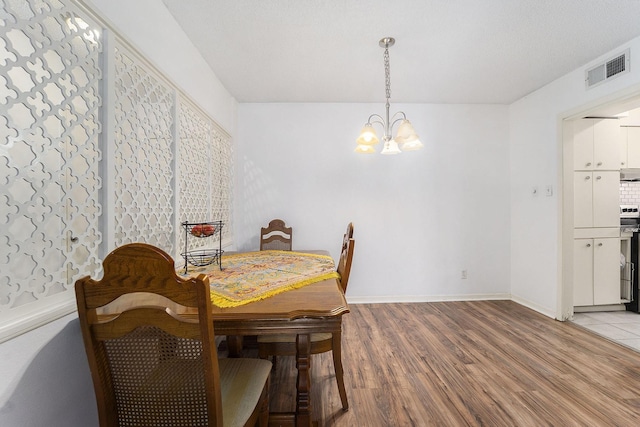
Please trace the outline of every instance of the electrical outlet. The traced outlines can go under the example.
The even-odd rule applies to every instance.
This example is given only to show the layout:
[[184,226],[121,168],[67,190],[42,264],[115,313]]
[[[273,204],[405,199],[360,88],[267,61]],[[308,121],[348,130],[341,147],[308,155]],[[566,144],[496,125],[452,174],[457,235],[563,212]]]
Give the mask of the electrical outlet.
[[467,270],[465,269],[461,271],[461,279],[467,279]]

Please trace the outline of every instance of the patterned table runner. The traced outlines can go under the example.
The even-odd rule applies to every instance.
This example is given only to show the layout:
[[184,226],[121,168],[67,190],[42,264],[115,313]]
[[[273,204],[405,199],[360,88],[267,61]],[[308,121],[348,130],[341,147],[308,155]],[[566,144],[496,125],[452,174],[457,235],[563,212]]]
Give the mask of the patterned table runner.
[[188,276],[195,277],[200,274],[205,274],[209,277],[212,303],[219,307],[234,307],[260,300],[294,289],[330,278],[338,278],[333,259],[330,256],[297,252],[269,250],[263,251],[223,255],[222,260],[222,272],[217,264],[200,267],[189,266],[189,273],[184,275],[184,268],[176,272],[183,277]]

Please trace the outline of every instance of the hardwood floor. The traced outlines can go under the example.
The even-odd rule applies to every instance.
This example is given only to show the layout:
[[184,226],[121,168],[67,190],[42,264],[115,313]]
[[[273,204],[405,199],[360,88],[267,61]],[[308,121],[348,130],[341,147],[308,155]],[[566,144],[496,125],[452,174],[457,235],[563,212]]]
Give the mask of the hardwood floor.
[[[312,356],[313,410],[319,426],[537,426],[631,426],[640,423],[640,353],[600,337],[569,322],[558,322],[510,301],[385,304],[353,304],[344,319],[343,340],[343,360],[350,411],[342,412],[330,353]],[[272,374],[271,411],[293,411],[295,407],[295,371],[293,357],[279,357],[277,372]]]

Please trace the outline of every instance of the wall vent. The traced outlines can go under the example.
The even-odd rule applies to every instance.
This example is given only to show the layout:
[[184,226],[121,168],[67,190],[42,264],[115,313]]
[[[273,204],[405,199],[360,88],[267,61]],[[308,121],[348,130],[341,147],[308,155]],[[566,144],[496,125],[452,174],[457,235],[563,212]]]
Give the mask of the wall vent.
[[596,66],[589,68],[586,72],[585,78],[586,88],[588,89],[601,84],[613,78],[630,71],[630,51],[628,48],[626,51]]

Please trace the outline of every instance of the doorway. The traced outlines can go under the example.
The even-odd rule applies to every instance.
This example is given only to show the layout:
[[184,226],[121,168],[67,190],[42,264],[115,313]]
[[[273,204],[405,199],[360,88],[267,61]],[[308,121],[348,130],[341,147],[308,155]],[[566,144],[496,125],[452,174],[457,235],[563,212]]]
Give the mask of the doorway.
[[574,246],[574,182],[573,148],[574,128],[575,122],[586,117],[614,117],[631,110],[640,108],[640,86],[636,86],[625,91],[578,108],[559,118],[559,127],[561,131],[562,175],[562,186],[563,192],[561,208],[562,233],[561,242],[562,272],[561,273],[562,283],[559,290],[558,301],[558,320],[571,320],[574,316],[574,260],[576,256]]

